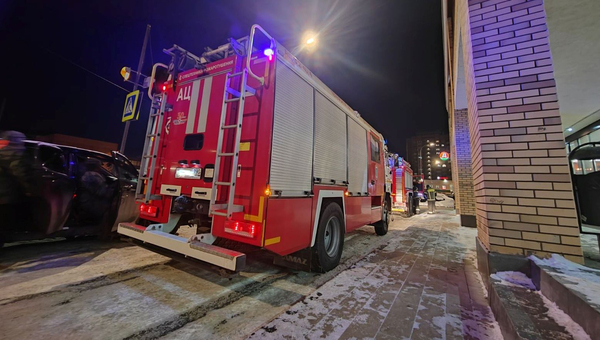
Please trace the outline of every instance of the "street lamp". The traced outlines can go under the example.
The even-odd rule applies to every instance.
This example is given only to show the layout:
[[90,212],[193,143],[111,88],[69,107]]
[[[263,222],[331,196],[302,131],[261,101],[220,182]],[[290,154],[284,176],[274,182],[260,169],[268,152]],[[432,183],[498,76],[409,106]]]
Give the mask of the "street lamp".
[[435,143],[431,142],[433,143],[426,144],[422,146],[419,150],[420,169],[420,174],[424,176],[422,162],[422,151],[424,147],[428,146],[432,147],[435,146]]
[[302,43],[302,49],[306,49],[310,51],[311,51],[315,50],[318,43],[318,34],[312,31],[306,31],[302,36],[301,45]]
[[[131,69],[130,67],[123,67],[120,72],[121,76],[122,76],[124,81],[132,83],[137,87],[148,88],[149,84],[149,77],[141,73]],[[132,80],[132,76],[133,74],[137,75],[136,80]],[[141,81],[140,83],[140,78],[142,78]]]

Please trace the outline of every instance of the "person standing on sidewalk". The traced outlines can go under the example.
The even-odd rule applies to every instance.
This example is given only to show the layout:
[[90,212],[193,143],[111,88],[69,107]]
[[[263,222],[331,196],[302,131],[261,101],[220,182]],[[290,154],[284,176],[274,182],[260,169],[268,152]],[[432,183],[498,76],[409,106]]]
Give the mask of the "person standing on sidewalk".
[[413,215],[415,215],[417,214],[419,209],[420,199],[418,190],[417,186],[414,186],[413,188],[412,197],[413,203],[412,201]]
[[428,210],[428,214],[432,214],[435,213],[436,192],[430,185],[427,185],[427,190]]

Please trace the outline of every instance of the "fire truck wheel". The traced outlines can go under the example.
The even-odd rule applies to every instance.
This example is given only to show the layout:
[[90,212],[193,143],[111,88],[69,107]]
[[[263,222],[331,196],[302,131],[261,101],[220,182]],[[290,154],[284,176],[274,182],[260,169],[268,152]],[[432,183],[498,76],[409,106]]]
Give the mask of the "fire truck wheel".
[[388,227],[391,221],[391,214],[389,208],[389,204],[386,199],[386,202],[383,207],[383,213],[382,220],[375,223],[374,225],[376,234],[380,236],[386,235],[388,231]]
[[343,248],[345,227],[343,213],[338,203],[330,202],[323,210],[320,217],[315,244],[313,247],[313,266],[317,271],[326,272],[336,267],[340,261]]

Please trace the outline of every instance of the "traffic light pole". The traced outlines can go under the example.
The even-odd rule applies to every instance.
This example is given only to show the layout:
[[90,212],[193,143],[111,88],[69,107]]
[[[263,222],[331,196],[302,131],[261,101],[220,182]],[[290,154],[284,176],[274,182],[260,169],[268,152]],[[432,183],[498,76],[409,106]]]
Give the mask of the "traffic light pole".
[[[141,52],[137,69],[135,82],[134,84],[133,91],[137,90],[144,61],[147,44],[150,36],[151,25],[147,24],[146,30]],[[120,154],[124,154],[129,129],[130,125],[130,121],[126,121],[121,143],[120,150]],[[139,109],[141,109],[141,101],[144,96],[140,96],[140,100]]]

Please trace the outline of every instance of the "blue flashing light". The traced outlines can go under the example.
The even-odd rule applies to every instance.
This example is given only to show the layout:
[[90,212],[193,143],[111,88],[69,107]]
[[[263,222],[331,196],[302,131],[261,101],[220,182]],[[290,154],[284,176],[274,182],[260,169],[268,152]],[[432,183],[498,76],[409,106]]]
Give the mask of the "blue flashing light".
[[265,49],[263,53],[265,53],[263,54],[269,58],[269,60],[271,60],[273,59],[274,52],[273,49],[269,48],[268,48],[266,49]]

